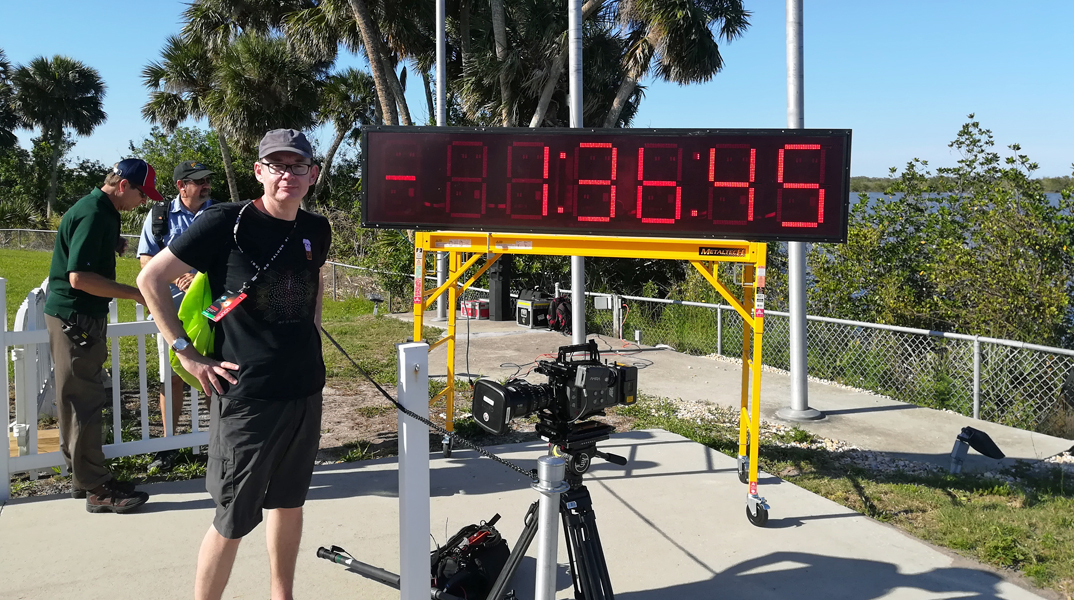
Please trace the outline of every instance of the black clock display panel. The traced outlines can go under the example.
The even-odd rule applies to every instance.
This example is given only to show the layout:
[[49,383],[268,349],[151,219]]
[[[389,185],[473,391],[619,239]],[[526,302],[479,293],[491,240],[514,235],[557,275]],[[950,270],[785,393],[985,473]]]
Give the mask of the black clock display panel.
[[363,191],[362,215],[364,227],[671,237],[691,237],[790,241],[845,242],[849,204],[850,130],[711,130],[559,129],[384,127],[367,129],[362,135]]

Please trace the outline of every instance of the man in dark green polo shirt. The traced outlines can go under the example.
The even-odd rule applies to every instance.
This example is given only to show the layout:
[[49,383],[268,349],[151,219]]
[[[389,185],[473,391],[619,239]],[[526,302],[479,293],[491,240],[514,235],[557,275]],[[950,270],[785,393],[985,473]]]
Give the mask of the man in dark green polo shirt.
[[116,164],[101,186],[82,198],[64,214],[57,233],[49,275],[49,293],[44,309],[53,362],[62,452],[72,479],[74,498],[86,497],[88,512],[127,512],[145,503],[149,495],[134,490],[133,486],[115,481],[106,466],[102,445],[102,411],[108,400],[102,380],[102,367],[107,357],[106,324],[109,303],[112,298],[125,298],[145,302],[138,288],[116,282],[116,252],[121,246],[119,210],[132,210],[149,198],[159,202],[162,198],[155,188],[155,170],[142,159],[126,159]]

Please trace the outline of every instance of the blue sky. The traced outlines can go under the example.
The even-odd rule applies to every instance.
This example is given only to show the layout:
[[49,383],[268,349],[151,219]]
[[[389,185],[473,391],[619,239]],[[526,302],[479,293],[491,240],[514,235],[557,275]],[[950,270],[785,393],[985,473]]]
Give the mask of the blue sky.
[[[1069,29],[1074,19],[1074,0],[1031,0],[1019,4],[989,0],[805,0],[805,125],[811,128],[848,128],[853,130],[852,175],[880,176],[916,157],[927,159],[932,167],[951,165],[959,158],[946,147],[971,112],[994,133],[998,147],[1020,142],[1024,152],[1041,165],[1037,175],[1070,175],[1074,152],[1074,83],[1070,76],[1074,45]],[[14,65],[41,55],[66,54],[98,69],[109,89],[104,106],[110,118],[89,137],[80,139],[72,154],[109,163],[126,154],[130,140],[141,141],[151,128],[139,115],[147,96],[139,77],[144,64],[157,59],[166,36],[177,32],[184,3],[171,0],[50,0],[46,21],[42,4],[7,0],[0,26],[0,46]],[[779,128],[786,126],[785,2],[781,0],[746,0],[753,24],[744,37],[722,47],[726,69],[708,84],[683,87],[650,81],[634,127]],[[418,84],[409,103],[417,120],[424,120],[427,111]],[[33,134],[22,132],[24,146]],[[327,144],[327,133],[317,134]]]

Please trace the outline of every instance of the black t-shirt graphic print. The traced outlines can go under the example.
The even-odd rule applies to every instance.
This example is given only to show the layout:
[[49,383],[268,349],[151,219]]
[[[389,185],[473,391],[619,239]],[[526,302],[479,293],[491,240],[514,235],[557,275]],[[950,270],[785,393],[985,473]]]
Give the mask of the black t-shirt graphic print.
[[321,267],[325,264],[331,241],[331,228],[326,218],[300,210],[294,222],[276,219],[249,205],[244,211],[236,234],[235,225],[240,211],[247,203],[214,205],[203,214],[169,247],[176,257],[198,270],[207,273],[213,297],[245,291],[248,296],[216,325],[215,351],[218,358],[240,365],[237,384],[225,387],[224,396],[265,400],[287,400],[316,393],[324,387],[325,375],[320,336],[313,321]]

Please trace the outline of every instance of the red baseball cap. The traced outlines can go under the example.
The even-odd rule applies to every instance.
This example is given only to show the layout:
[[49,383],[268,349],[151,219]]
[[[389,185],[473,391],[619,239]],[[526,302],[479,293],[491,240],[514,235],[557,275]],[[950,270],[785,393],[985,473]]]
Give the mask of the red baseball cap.
[[156,176],[155,169],[144,160],[135,158],[130,158],[120,161],[113,169],[114,173],[129,181],[133,186],[140,190],[153,200],[159,202],[163,201],[163,197],[156,189]]

